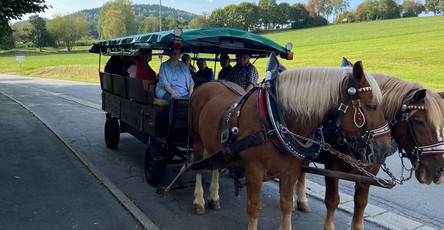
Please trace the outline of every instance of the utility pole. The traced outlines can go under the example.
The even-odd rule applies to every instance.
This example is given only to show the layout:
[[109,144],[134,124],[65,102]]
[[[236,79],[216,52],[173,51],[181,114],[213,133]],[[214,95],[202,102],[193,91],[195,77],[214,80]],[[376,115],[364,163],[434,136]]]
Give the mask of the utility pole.
[[159,18],[160,22],[160,33],[162,30],[162,15],[161,17],[162,13],[161,15],[161,9],[162,5],[161,4],[161,0],[158,1],[160,1],[159,10],[160,20]]

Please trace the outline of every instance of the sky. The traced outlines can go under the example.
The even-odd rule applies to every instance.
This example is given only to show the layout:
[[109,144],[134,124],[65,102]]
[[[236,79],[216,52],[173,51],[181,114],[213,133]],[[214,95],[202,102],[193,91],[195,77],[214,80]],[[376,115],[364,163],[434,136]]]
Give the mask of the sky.
[[[165,6],[197,14],[209,13],[218,8],[223,8],[228,5],[233,4],[239,4],[242,2],[254,2],[258,4],[259,0],[132,0],[133,4],[158,4],[160,3]],[[62,16],[76,12],[85,9],[90,9],[100,7],[105,3],[112,0],[74,0],[76,1],[68,0],[45,0],[46,4],[53,7],[48,9],[43,13],[38,14],[44,18],[52,19],[58,15]],[[307,4],[308,0],[276,0],[277,3],[285,2],[291,5],[298,3]],[[355,10],[358,5],[365,0],[350,0],[350,10]],[[26,20],[30,15],[26,15],[21,20]],[[397,0],[399,4],[402,0]]]

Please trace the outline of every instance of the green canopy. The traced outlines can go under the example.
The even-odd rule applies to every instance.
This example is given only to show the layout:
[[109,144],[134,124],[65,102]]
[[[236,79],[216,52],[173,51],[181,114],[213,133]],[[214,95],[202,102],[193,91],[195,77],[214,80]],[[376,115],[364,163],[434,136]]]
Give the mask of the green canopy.
[[282,57],[286,57],[288,52],[285,48],[271,40],[262,36],[242,30],[227,28],[207,28],[203,29],[189,29],[183,30],[183,34],[177,38],[172,31],[166,31],[129,36],[103,40],[99,41],[90,50],[89,52],[106,54],[114,51],[118,51],[144,48],[158,50],[165,50],[172,47],[174,41],[181,41],[181,51],[189,53],[209,53],[218,54],[224,52],[228,54],[248,53],[254,55],[268,54],[272,52]]

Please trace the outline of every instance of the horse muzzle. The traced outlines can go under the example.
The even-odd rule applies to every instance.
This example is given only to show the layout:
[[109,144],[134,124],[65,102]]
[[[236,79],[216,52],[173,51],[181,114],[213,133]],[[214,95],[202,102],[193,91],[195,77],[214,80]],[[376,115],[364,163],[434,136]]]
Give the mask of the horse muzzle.
[[366,147],[366,152],[365,156],[366,160],[370,163],[375,163],[379,165],[382,165],[385,161],[387,157],[391,155],[391,146],[388,146],[385,142],[379,141],[371,141]]

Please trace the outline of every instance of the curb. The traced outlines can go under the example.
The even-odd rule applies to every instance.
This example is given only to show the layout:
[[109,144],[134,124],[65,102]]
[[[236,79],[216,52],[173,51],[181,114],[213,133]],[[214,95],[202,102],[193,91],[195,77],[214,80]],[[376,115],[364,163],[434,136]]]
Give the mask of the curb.
[[3,95],[21,106],[25,109],[31,114],[43,123],[50,131],[54,133],[57,138],[61,140],[63,144],[67,146],[84,165],[95,175],[97,179],[101,181],[106,188],[119,200],[120,204],[126,208],[145,229],[152,230],[157,230],[160,228],[154,224],[141,210],[137,208],[135,204],[131,202],[129,198],[108,179],[91,161],[68,140],[61,135],[55,128],[38,115],[36,114],[25,105],[8,95],[2,92],[0,92]]
[[[398,215],[387,210],[370,204],[369,203],[366,207],[364,215],[364,221],[378,225],[385,229],[396,230],[438,230],[436,229],[405,217]],[[316,183],[308,180],[306,180],[306,193],[307,195],[319,200],[324,201],[325,191],[325,186]],[[340,199],[341,201],[338,207],[339,210],[343,211],[352,215],[353,213],[354,204],[353,197],[344,193],[339,192]]]

